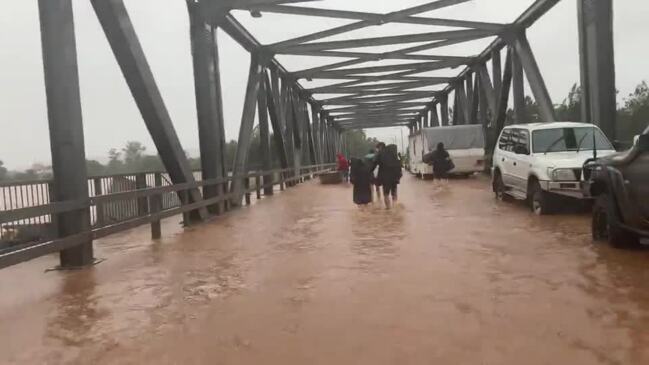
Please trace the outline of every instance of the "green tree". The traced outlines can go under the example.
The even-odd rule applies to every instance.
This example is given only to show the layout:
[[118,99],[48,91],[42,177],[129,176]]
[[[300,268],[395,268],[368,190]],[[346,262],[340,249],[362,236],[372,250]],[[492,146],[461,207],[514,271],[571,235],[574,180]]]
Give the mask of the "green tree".
[[[368,138],[363,130],[352,130],[344,132],[344,139],[346,142],[346,147],[348,154],[348,158],[356,157],[357,158],[361,158],[366,155],[367,155],[370,150],[375,148],[375,146],[380,142],[374,138]],[[389,140],[386,144],[390,144]]]
[[106,167],[99,162],[95,160],[86,160],[86,167],[88,176],[94,176],[101,175],[105,173]]
[[558,120],[567,121],[582,121],[581,111],[582,99],[582,91],[580,86],[575,83],[571,88],[566,99],[563,100],[562,104],[555,107],[555,113]]
[[139,166],[146,148],[141,142],[135,141],[127,141],[125,146],[122,150],[123,156],[123,160],[125,165],[128,170],[136,169],[141,166]]
[[6,167],[4,167],[4,164],[2,160],[0,160],[0,181],[5,180],[7,177],[8,171]]
[[121,152],[114,148],[111,148],[108,153],[109,160],[108,165],[106,169],[106,173],[111,174],[115,174],[124,172],[124,164],[121,158]]
[[233,167],[234,158],[236,153],[237,146],[237,142],[236,140],[232,140],[226,143],[225,154],[225,158],[226,164],[228,171],[231,171]]
[[634,136],[640,134],[647,126],[649,122],[649,87],[645,81],[642,81],[636,88],[624,101],[624,106],[618,110],[617,117],[617,140],[625,143],[622,144],[630,144]]
[[33,169],[27,169],[27,170],[20,172],[16,172],[14,175],[13,180],[19,181],[34,180],[38,179],[39,177],[38,173]]
[[525,96],[524,103],[524,108],[523,119],[517,122],[515,113],[513,109],[509,108],[506,113],[506,125],[517,124],[536,123],[541,121],[539,106],[533,98],[529,96]]
[[649,87],[646,81],[642,81],[636,88],[634,92],[630,94],[625,101],[625,110],[630,113],[634,115],[639,115],[646,116],[649,112]]
[[164,171],[164,165],[162,161],[158,155],[141,155],[138,159],[134,167],[138,169],[137,171]]

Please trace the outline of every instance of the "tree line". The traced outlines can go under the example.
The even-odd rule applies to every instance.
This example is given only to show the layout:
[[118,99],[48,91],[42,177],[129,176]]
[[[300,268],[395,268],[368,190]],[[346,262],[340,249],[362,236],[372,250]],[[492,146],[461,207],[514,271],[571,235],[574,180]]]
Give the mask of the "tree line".
[[[127,141],[122,148],[111,148],[107,153],[107,160],[103,163],[95,159],[86,159],[87,176],[97,176],[123,174],[127,174],[139,172],[164,171],[164,165],[158,154],[149,154],[145,145],[138,141]],[[9,171],[0,159],[0,181],[19,181],[43,179],[48,179],[52,177],[51,166],[40,164],[35,164],[23,171]],[[350,156],[361,156],[378,143],[376,139],[368,139],[362,130],[346,132],[347,151]],[[258,128],[254,132],[248,157],[250,169],[261,168],[263,154],[261,150],[261,140]],[[226,168],[231,171],[237,147],[237,141],[231,140],[225,145],[225,154]],[[271,158],[272,168],[281,168],[279,155],[276,151],[272,134],[270,139],[271,147]],[[201,170],[201,165],[200,157],[187,156],[192,170]]]
[[[629,144],[632,141],[634,136],[640,134],[647,126],[649,122],[649,86],[646,81],[642,81],[633,92],[623,99],[622,105],[618,105],[616,124],[616,140],[625,144]],[[581,88],[575,83],[569,91],[568,95],[561,104],[555,105],[555,113],[558,121],[581,121],[582,92]],[[527,122],[541,122],[538,104],[529,96],[525,97],[525,115],[524,120]],[[510,124],[514,122],[514,111],[510,108],[507,112],[507,123]]]

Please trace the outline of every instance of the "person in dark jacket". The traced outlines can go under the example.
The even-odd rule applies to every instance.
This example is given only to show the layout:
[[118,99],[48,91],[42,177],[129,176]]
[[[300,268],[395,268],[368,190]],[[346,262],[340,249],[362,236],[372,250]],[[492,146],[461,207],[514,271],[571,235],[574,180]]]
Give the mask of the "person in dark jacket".
[[397,145],[390,145],[381,149],[377,157],[377,163],[379,170],[378,179],[383,188],[384,199],[386,208],[390,208],[391,204],[396,202],[398,198],[397,191],[397,186],[399,183],[402,176],[401,162],[400,161],[397,154]]
[[454,167],[454,166],[449,154],[445,148],[444,144],[440,142],[437,146],[436,150],[432,152],[430,158],[430,162],[433,166],[433,170],[434,178],[439,179],[448,179],[448,174]]
[[371,188],[372,178],[372,174],[370,170],[370,166],[360,159],[352,158],[351,161],[351,168],[350,179],[353,186],[353,199],[355,204],[360,205],[366,205],[372,202],[372,192]]

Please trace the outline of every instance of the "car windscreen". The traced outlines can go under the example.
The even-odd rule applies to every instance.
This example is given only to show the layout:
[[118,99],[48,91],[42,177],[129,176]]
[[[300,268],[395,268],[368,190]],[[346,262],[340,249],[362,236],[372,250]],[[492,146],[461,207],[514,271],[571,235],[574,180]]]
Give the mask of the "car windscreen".
[[533,149],[534,153],[560,152],[572,151],[593,150],[595,144],[598,150],[613,150],[614,148],[606,137],[599,129],[590,127],[573,127],[569,128],[561,128],[537,130],[533,132]]
[[480,149],[485,147],[484,133],[482,126],[478,125],[472,126],[463,126],[447,127],[429,128],[422,130],[426,139],[427,144],[430,149],[435,149],[438,143],[444,143],[445,148],[448,150],[475,149]]

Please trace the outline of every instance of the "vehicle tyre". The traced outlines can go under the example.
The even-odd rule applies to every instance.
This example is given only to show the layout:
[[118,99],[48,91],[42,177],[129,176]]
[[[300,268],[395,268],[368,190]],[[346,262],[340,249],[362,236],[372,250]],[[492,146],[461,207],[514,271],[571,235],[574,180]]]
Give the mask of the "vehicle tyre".
[[504,201],[506,200],[506,188],[504,182],[503,182],[501,173],[498,171],[496,171],[495,174],[493,181],[493,191],[497,200]]
[[552,196],[547,192],[542,189],[538,181],[533,181],[530,186],[530,191],[529,189],[528,194],[530,201],[530,205],[532,212],[539,216],[551,214],[553,210],[553,203]]
[[594,241],[607,241],[611,246],[620,248],[632,246],[638,243],[637,238],[631,233],[626,231],[619,227],[616,216],[613,210],[614,206],[610,197],[606,194],[598,196],[593,207],[591,230],[592,230],[592,237]]

